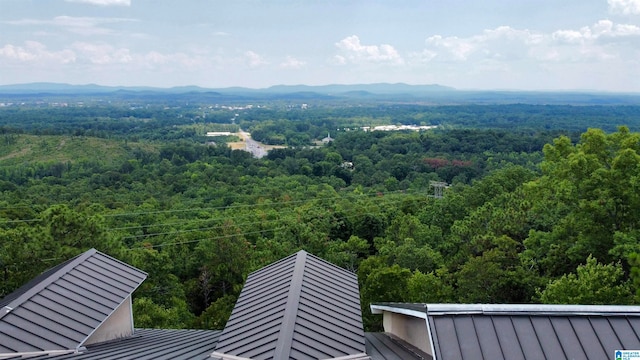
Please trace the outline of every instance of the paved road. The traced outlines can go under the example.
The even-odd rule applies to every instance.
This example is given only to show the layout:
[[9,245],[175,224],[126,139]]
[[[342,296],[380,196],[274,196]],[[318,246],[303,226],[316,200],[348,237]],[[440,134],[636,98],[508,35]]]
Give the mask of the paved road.
[[239,128],[239,133],[245,143],[245,150],[251,153],[254,157],[259,158],[263,157],[267,154],[267,150],[263,147],[256,141],[252,139],[250,133],[246,132]]

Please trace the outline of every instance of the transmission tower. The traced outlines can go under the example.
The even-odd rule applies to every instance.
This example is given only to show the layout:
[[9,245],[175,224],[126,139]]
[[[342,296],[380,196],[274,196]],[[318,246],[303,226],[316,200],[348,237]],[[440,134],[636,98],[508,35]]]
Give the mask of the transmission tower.
[[447,182],[442,182],[432,181],[431,180],[430,185],[434,189],[434,193],[433,197],[438,198],[443,198],[443,191],[447,186]]

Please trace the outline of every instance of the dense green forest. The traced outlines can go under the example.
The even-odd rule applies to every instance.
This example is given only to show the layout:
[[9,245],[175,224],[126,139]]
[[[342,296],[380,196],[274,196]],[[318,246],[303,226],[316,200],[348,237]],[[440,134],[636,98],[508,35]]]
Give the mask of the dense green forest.
[[[119,103],[57,108],[43,105],[0,107],[0,299],[49,267],[93,246],[150,274],[133,298],[136,327],[222,328],[249,272],[302,249],[358,273],[366,328],[375,329],[381,325],[367,311],[372,301],[633,304],[640,282],[640,243],[640,133],[640,107],[610,106],[461,105],[457,106],[379,105],[368,107],[326,105],[304,110],[291,105],[233,108],[199,104],[175,106],[136,106]],[[245,152],[207,143],[205,132],[238,127],[252,132],[254,138],[289,145],[258,159]],[[365,132],[359,127],[382,124],[440,125],[431,131]],[[432,181],[449,183],[442,198],[433,197]],[[329,133],[335,140],[322,146],[311,146]]]

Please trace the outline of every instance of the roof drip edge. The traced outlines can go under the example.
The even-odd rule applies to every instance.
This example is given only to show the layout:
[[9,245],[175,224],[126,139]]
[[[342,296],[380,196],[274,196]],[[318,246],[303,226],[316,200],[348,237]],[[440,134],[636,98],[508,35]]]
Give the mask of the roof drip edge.
[[369,355],[365,353],[358,353],[360,354],[355,354],[343,356],[339,357],[322,359],[323,360],[369,360],[371,359]]
[[575,316],[579,315],[588,316],[640,316],[640,306],[628,305],[593,305],[537,304],[425,304],[426,312],[429,316],[446,315],[471,315],[475,314],[494,315],[539,315],[560,316],[571,315]]
[[210,356],[210,358],[212,358],[216,360],[253,360],[250,358],[240,357],[238,356],[222,353],[217,352],[213,352]]
[[6,353],[0,353],[0,359],[10,359],[18,357],[21,358],[26,358],[45,355],[53,356],[69,354],[77,354],[86,351],[86,347],[79,347],[78,349],[58,350],[49,350],[33,352]]

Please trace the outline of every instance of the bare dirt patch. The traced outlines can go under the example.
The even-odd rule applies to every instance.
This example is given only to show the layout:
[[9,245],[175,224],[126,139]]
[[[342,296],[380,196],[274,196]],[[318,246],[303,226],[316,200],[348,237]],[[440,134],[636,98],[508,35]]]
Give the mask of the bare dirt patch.
[[4,156],[0,157],[0,161],[7,160],[9,159],[18,157],[23,156],[29,153],[30,152],[30,148],[24,148],[19,151],[13,152]]

